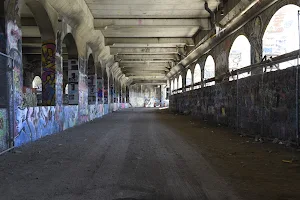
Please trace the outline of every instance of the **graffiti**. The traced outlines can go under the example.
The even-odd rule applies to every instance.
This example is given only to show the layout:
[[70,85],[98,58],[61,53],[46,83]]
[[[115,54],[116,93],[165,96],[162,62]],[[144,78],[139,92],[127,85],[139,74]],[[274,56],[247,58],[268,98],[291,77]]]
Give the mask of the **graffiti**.
[[8,49],[16,49],[20,51],[21,51],[21,41],[22,35],[21,31],[16,23],[12,21],[9,21],[7,24],[7,41]]
[[103,107],[103,114],[105,115],[109,113],[109,105],[108,104],[104,104]]
[[89,117],[88,102],[88,81],[86,73],[86,63],[83,59],[79,59],[79,81],[78,85],[79,95],[79,113],[81,122],[87,122]]
[[103,106],[101,105],[90,105],[89,108],[89,115],[90,121],[94,120],[94,119],[102,117],[103,113]]
[[23,107],[32,107],[37,106],[37,99],[36,90],[34,90],[31,88],[23,87]]
[[75,106],[65,106],[63,107],[64,117],[63,130],[65,130],[72,127],[76,126],[78,123],[78,107],[77,105]]
[[42,93],[43,104],[48,105],[54,105],[55,103],[55,80],[56,68],[55,64],[56,60],[55,54],[56,48],[55,44],[50,42],[51,43],[43,43],[42,48],[42,75],[43,89],[42,87],[43,95]]
[[56,104],[60,106],[63,104],[63,74],[57,71],[56,76]]

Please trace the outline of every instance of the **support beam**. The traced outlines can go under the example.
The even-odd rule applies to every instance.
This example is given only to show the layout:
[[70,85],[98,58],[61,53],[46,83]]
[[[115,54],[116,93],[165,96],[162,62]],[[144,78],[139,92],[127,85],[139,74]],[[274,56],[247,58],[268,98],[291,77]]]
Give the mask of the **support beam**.
[[162,85],[167,84],[167,80],[135,80],[131,83],[133,84],[137,84],[150,85]]
[[138,27],[145,26],[156,27],[160,26],[164,27],[173,26],[181,26],[179,27],[186,26],[198,26],[202,28],[200,29],[206,30],[210,30],[211,28],[211,24],[208,18],[202,18],[198,19],[95,19],[94,22],[95,29],[103,29],[116,26],[121,27],[133,27],[137,26]]
[[106,37],[108,38],[105,38],[105,45],[108,46],[112,46],[118,44],[143,44],[141,45],[147,44],[151,45],[152,44],[158,44],[156,45],[162,44],[160,45],[167,44],[176,44],[181,45],[185,44],[188,46],[194,46],[195,44],[193,38],[131,38],[121,37],[123,38],[118,37],[114,38],[110,37]]
[[170,68],[170,64],[168,63],[121,63],[118,65],[122,68],[134,68],[138,67],[143,68],[155,68],[159,67],[166,68]]
[[124,73],[125,75],[130,77],[131,76],[140,76],[149,77],[156,76],[165,77],[165,72],[163,73],[147,72],[126,72]]
[[179,52],[185,51],[182,49],[184,48],[116,48],[112,47],[111,46],[110,51],[112,55],[125,54],[176,54]]
[[115,58],[116,61],[121,60],[121,61],[132,60],[142,60],[146,61],[157,60],[165,60],[180,61],[179,55],[177,54],[171,55],[173,54],[167,54],[163,55],[159,54],[150,54],[152,55],[146,54],[133,55],[131,54],[124,54],[120,55],[116,55]]

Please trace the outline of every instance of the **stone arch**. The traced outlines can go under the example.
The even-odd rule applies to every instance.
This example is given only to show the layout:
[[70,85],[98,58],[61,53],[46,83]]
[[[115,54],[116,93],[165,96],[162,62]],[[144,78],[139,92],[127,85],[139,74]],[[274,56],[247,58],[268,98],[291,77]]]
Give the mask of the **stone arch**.
[[191,69],[188,68],[186,75],[186,88],[187,86],[186,90],[189,91],[191,89],[192,83],[192,74]]
[[[204,80],[207,80],[215,77],[215,67],[216,67],[214,59],[210,54],[209,56],[207,56],[205,63],[203,73],[204,71],[203,77],[204,75]],[[210,86],[215,84],[215,81],[207,83],[206,82],[205,86]]]
[[62,42],[63,48],[62,52],[63,54],[63,88],[65,88],[67,84],[68,86],[68,93],[67,95],[65,90],[64,93],[64,104],[69,105],[67,104],[74,105],[78,105],[79,101],[79,93],[78,89],[79,75],[79,63],[77,45],[72,33],[67,33],[64,37]]
[[103,70],[103,102],[104,104],[108,104],[109,102],[109,82],[107,72],[107,71],[105,68],[101,70]]
[[88,103],[91,104],[96,104],[97,90],[96,84],[97,80],[96,73],[96,68],[93,55],[91,53],[88,58],[88,65],[87,69],[88,81]]
[[178,89],[182,88],[181,89],[182,91],[183,83],[183,79],[182,75],[179,75],[178,80]]
[[[300,8],[298,5],[292,4],[288,4],[279,6],[279,8],[271,17],[267,25],[264,30],[262,41],[262,53],[264,57],[263,60],[270,60],[274,57],[294,51],[299,49],[299,41],[298,18],[298,11]],[[266,68],[266,72],[282,69],[297,65],[297,59],[282,63],[272,66]]]
[[[194,75],[193,73],[194,80],[194,84],[201,83],[202,79],[201,76],[202,72],[201,74],[201,68],[199,63],[197,63],[194,69]],[[196,85],[198,86],[194,86],[194,90],[195,89],[201,88],[201,85]]]
[[[56,36],[50,16],[47,11],[45,7],[42,2],[31,0],[27,0],[22,2],[21,3],[21,18],[22,40],[23,68],[23,78],[25,87],[31,87],[30,79],[36,74],[41,74],[42,84],[42,104],[48,106],[52,106],[56,104],[57,91],[56,82],[57,77],[56,72],[56,61],[55,57],[56,53]],[[9,30],[10,25],[10,21],[7,26]]]
[[[228,64],[229,62],[228,68],[230,72],[235,70],[240,69],[247,66],[251,65],[251,45],[248,39],[245,35],[241,34],[242,35],[237,36],[231,46],[229,53],[228,60]],[[238,78],[242,78],[246,77],[250,75],[250,73],[244,73],[238,75]],[[234,76],[230,77],[230,80],[233,80],[237,78],[237,76]]]

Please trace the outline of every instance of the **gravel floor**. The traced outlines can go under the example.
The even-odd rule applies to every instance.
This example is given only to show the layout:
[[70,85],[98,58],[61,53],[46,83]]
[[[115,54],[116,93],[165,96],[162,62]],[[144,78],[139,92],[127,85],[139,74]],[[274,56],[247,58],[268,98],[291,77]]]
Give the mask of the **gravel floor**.
[[[235,167],[219,159],[215,159],[212,153],[206,147],[213,145],[213,141],[209,142],[206,137],[192,139],[189,134],[194,134],[211,132],[202,128],[209,125],[191,125],[187,117],[173,115],[165,111],[160,111],[156,109],[135,109],[128,109],[110,114],[101,119],[68,130],[58,134],[46,137],[36,142],[17,149],[15,153],[8,153],[0,157],[0,199],[19,200],[42,200],[46,199],[69,200],[76,200],[101,199],[110,200],[175,199],[182,200],[186,199],[201,200],[211,199],[213,200],[246,199],[249,194],[244,194],[232,177],[227,174],[225,169]],[[214,153],[215,148],[210,148]],[[256,187],[264,187],[260,185]]]

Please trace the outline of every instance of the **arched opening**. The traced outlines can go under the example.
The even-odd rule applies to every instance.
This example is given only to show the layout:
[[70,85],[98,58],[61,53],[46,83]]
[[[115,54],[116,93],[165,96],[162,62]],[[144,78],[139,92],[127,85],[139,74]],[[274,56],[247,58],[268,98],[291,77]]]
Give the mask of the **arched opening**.
[[87,70],[88,78],[88,104],[94,104],[96,103],[97,91],[96,82],[97,84],[96,69],[94,62],[94,59],[91,53],[88,59],[88,66]]
[[104,98],[103,100],[104,95],[103,90],[104,92],[104,78],[102,72],[102,67],[100,63],[99,64],[97,67],[97,94],[98,102],[99,104],[103,104],[104,102]]
[[[265,31],[263,38],[263,55],[264,59],[271,60],[275,57],[284,54],[294,51],[299,49],[299,42],[298,19],[298,11],[300,7],[295,5],[286,5],[281,8],[274,14],[269,23]],[[267,72],[286,68],[297,65],[297,59],[286,62],[268,67],[264,70]]]
[[105,68],[103,70],[103,98],[104,104],[108,104],[109,100],[108,101],[109,95],[108,97],[109,91],[109,82],[107,72]]
[[200,86],[201,80],[201,68],[199,64],[197,63],[194,70],[194,85],[197,84],[200,84],[195,86],[194,86],[194,90],[195,89],[201,88],[201,84]]
[[41,76],[35,76],[35,77],[32,82],[32,87],[34,90],[35,95],[36,93],[36,97],[37,105],[41,105],[42,103],[42,81],[40,77]]
[[182,92],[182,86],[183,86],[182,81],[182,76],[180,75],[178,79],[178,89],[181,89],[180,91],[177,92]]
[[190,69],[188,69],[186,76],[186,89],[187,91],[191,90],[192,80],[192,74]]
[[[229,54],[229,70],[230,72],[235,70],[240,69],[247,66],[251,65],[251,45],[249,41],[244,35],[241,35],[237,37],[233,43]],[[238,76],[238,78],[244,78],[251,75],[252,74],[249,72],[244,73],[233,76],[230,77],[230,80],[236,80]]]
[[[210,55],[209,55],[206,60],[204,68],[204,80],[207,80],[215,77],[215,63],[213,57]],[[205,83],[205,86],[208,86],[215,85],[215,81],[211,81],[213,82],[209,82]]]
[[[176,77],[174,80],[174,90],[177,90],[178,88],[178,81]],[[177,91],[174,92],[177,93]]]
[[114,103],[114,80],[111,73],[110,72],[109,81],[109,88],[110,96],[109,94],[110,98],[110,103]]
[[65,89],[63,95],[63,103],[66,105],[78,105],[79,99],[78,83],[79,79],[78,62],[78,55],[77,46],[73,36],[71,33],[68,33],[64,38],[62,43],[63,47],[62,51],[63,55],[63,88],[68,88],[67,90]]
[[[21,31],[15,26],[13,22],[9,22],[7,25],[8,32],[12,32],[17,35],[22,35],[22,51],[23,73],[21,68],[20,70],[20,77],[23,82],[23,98],[24,106],[31,107],[41,105],[52,106],[56,104],[56,62],[55,58],[56,50],[56,36],[53,29],[51,21],[46,10],[40,2],[21,1],[20,9],[21,17]],[[36,76],[40,76],[42,83],[42,94],[36,94],[37,90],[32,87],[32,81]],[[15,46],[19,49],[21,43],[17,42]],[[33,99],[38,99],[37,101]]]

